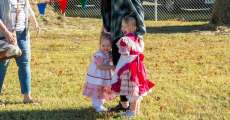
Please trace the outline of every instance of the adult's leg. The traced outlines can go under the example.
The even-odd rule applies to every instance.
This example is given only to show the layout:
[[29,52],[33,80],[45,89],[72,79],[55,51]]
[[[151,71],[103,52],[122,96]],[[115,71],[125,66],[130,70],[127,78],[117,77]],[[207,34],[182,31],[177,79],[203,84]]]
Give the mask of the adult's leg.
[[[112,0],[112,7],[111,5],[112,10],[111,28],[112,37],[113,41],[112,52],[114,66],[115,64],[116,66],[120,56],[121,55],[119,55],[117,46],[116,45],[117,40],[121,37],[122,37],[121,26],[122,18],[126,15],[130,15],[128,14],[133,13],[134,16],[137,20],[137,25],[138,29],[137,33],[140,37],[145,33],[144,16],[144,10],[142,4],[141,5],[142,1],[140,0]],[[121,103],[120,103],[114,108],[116,111],[116,108],[119,109],[122,107],[121,102],[126,103],[128,102],[128,100],[126,96],[120,96]]]
[[104,28],[109,32],[110,32],[111,28],[111,0],[101,0],[101,11],[103,23]]
[[0,63],[0,94],[2,91],[2,89],[5,76],[9,62],[9,60],[1,60]]
[[144,23],[144,9],[142,3],[142,1],[140,0],[131,0],[132,2],[130,4],[131,11],[133,12],[132,17],[133,15],[136,19],[137,21],[137,28],[138,28],[136,33],[139,37],[143,37],[143,36],[146,32],[146,27]]
[[[112,0],[112,4],[113,3],[111,7],[112,7],[112,23],[111,22],[112,29],[111,29],[113,37],[111,38],[115,39],[113,41],[112,52],[113,60],[113,64],[116,66],[120,57],[119,50],[116,44],[118,40],[119,40],[121,36],[122,38],[121,31],[121,22],[124,15],[122,14],[126,14],[127,10],[126,12],[124,9],[126,8],[128,8],[127,2],[122,0]],[[119,108],[118,106],[122,106],[120,105],[123,103],[122,107],[123,106],[125,106],[124,104],[126,104],[127,104],[128,100],[126,97],[127,96],[120,96],[120,101],[121,103],[116,107]],[[121,12],[120,12],[119,8],[125,11]],[[123,7],[125,8],[123,9],[122,9]]]
[[122,18],[127,15],[131,15],[130,14],[137,19],[137,29],[136,34],[140,37],[141,37],[145,34],[146,30],[146,28],[144,22],[144,9],[141,0],[112,0],[112,10],[111,29],[112,36],[113,40],[117,40],[116,39],[123,36],[121,29],[121,26]]
[[[117,111],[117,112],[121,110],[123,111],[127,109],[129,104],[128,102],[128,98],[127,100],[126,96],[122,96],[122,94],[120,97],[120,101],[118,105],[111,109],[111,111]],[[112,52],[113,60],[113,64],[116,66],[118,62],[120,57],[119,50],[116,44],[116,42],[119,40],[117,40],[113,42],[112,47]]]
[[18,70],[18,74],[21,87],[21,92],[24,96],[24,100],[23,101],[24,103],[28,103],[32,102],[31,93],[31,78],[30,61],[31,57],[30,42],[28,35],[26,30],[18,32],[17,33],[17,39],[18,45],[22,52],[22,55],[20,57],[16,58],[16,62],[19,69]]
[[[113,63],[115,66],[116,66],[119,60],[120,56],[119,51],[118,53],[119,50],[116,44],[117,43],[113,43],[112,49]],[[126,96],[122,96],[122,94],[120,97],[120,101],[123,102],[128,102],[128,98],[127,100]],[[118,41],[117,39],[116,41]]]
[[113,41],[112,48],[112,57],[114,66],[116,66],[119,60],[120,56],[119,50],[116,44],[117,40],[114,42]]

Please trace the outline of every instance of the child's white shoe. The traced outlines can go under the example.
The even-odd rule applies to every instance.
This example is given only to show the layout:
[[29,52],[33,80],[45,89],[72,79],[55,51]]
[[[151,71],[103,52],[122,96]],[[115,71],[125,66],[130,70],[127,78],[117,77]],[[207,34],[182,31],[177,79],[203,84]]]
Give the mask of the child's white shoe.
[[99,107],[95,107],[96,112],[103,112],[108,111],[106,110],[108,109],[103,106],[97,106]]

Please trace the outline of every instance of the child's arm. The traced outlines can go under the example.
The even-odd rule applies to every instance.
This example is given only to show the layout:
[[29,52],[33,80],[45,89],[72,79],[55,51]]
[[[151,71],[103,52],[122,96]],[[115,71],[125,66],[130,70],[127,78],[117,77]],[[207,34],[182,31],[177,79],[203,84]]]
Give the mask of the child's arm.
[[124,56],[128,56],[130,52],[129,46],[128,43],[128,39],[126,37],[122,37],[118,42],[117,45],[119,49],[119,53]]
[[112,65],[108,65],[100,64],[102,65],[97,65],[97,68],[103,70],[114,70],[115,68],[116,67]]
[[116,68],[112,65],[103,64],[103,60],[104,61],[102,57],[98,56],[95,56],[95,61],[98,69],[105,70],[113,70]]

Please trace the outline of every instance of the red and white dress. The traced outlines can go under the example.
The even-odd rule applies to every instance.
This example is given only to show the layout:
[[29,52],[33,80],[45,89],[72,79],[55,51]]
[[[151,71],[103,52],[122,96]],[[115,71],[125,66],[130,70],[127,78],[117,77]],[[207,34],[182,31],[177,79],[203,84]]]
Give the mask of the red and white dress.
[[96,99],[100,99],[109,100],[113,98],[111,88],[112,82],[111,84],[112,76],[111,78],[112,72],[111,70],[102,70],[97,68],[97,65],[106,64],[104,65],[109,65],[110,63],[110,58],[109,53],[106,53],[100,50],[99,51],[95,53],[92,59],[92,62],[89,67],[86,77],[86,81],[87,81],[85,85],[84,92],[83,90],[83,95],[88,97]]
[[112,86],[112,90],[118,95],[123,95],[127,96],[130,100],[136,100],[141,97],[147,94],[150,90],[152,88],[156,85],[155,84],[148,80],[147,77],[146,72],[143,61],[144,59],[144,53],[143,55],[144,45],[143,40],[142,40],[137,36],[133,33],[128,33],[117,42],[117,45],[119,49],[119,54],[120,52],[121,56],[116,67],[114,75],[111,81],[115,83]]

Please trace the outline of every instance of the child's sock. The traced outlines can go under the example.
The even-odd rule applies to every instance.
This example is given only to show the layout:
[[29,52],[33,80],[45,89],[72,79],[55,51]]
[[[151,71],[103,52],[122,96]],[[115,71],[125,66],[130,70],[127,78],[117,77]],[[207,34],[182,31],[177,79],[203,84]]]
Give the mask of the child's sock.
[[98,112],[102,112],[108,110],[102,105],[104,104],[104,100],[102,99],[97,99],[93,98],[92,101],[93,106],[97,113]]
[[130,111],[132,111],[136,116],[139,112],[139,107],[140,103],[139,105],[140,101],[141,100],[135,100],[131,102],[130,103]]
[[137,116],[140,112],[140,108],[141,100],[138,100],[136,106],[136,111],[135,112]]
[[133,113],[134,112],[135,115],[139,114],[140,109],[140,105],[142,98],[143,97],[138,96],[140,97],[132,97],[130,100],[129,98],[130,102],[130,109]]

